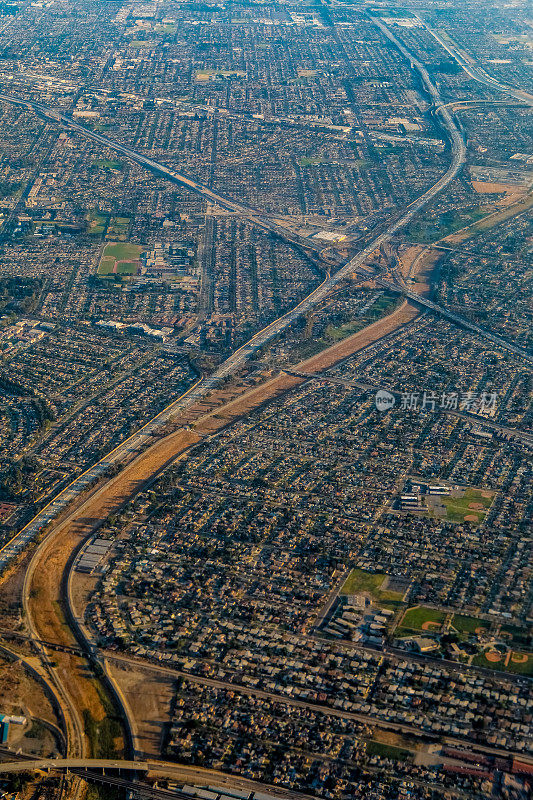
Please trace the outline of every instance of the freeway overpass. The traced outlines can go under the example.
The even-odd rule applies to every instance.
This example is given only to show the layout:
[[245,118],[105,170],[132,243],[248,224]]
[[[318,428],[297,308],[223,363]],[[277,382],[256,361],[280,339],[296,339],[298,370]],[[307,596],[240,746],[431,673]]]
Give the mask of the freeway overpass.
[[[522,441],[533,448],[533,435],[527,431],[509,427],[494,420],[469,412],[437,407],[444,414],[461,418],[472,424],[486,427],[497,432]],[[281,372],[308,380],[314,380],[350,388],[356,388],[365,391],[376,392],[384,389],[394,396],[397,402],[401,397],[400,393],[386,387],[361,382],[354,379],[345,379],[337,376],[319,372],[315,373],[303,372],[289,368],[284,368]]]
[[[140,772],[145,779],[149,772],[155,777],[165,777],[183,784],[208,789],[211,795],[222,800],[228,800],[237,789],[240,798],[252,800],[258,795],[264,800],[266,795],[270,795],[273,800],[313,800],[308,795],[279,786],[275,786],[205,768],[164,761],[137,761],[114,759],[35,759],[24,754],[15,755],[11,754],[12,761],[0,763],[0,776],[25,772],[46,771],[70,773],[89,781],[103,783],[128,790],[138,795],[159,800],[174,798],[181,800],[191,800],[191,793],[179,789],[167,790],[160,789],[137,779]],[[1,749],[2,755],[9,756],[9,751]]]
[[484,84],[489,87],[505,93],[522,103],[526,103],[533,107],[533,94],[524,91],[516,87],[509,86],[491,76],[470,57],[460,51],[459,49],[451,40],[447,41],[423,19],[417,13],[412,12],[414,16],[423,26],[436,40],[454,59],[470,77],[479,82]]
[[[372,20],[418,72],[434,102],[435,114],[439,115],[450,138],[452,157],[449,167],[436,183],[408,206],[382,233],[372,239],[368,245],[332,275],[328,273],[322,283],[317,287],[295,307],[259,331],[245,344],[228,357],[211,375],[201,379],[187,391],[101,460],[80,475],[58,495],[0,550],[0,572],[74,499],[105,475],[125,457],[150,445],[155,432],[178,412],[202,399],[225,379],[235,373],[266,344],[325,299],[333,288],[356,272],[374,280],[386,288],[403,294],[413,301],[512,352],[532,364],[532,355],[464,318],[390,281],[385,281],[362,267],[376,249],[387,243],[445,188],[456,178],[465,162],[466,146],[463,137],[433,83],[424,65],[404,47],[379,19],[371,16]],[[216,202],[225,203],[228,208],[256,217],[259,213],[240,203],[218,195],[206,187],[151,160],[97,133],[90,131],[67,117],[42,105],[1,94],[0,99],[36,111],[101,143],[127,155],[140,164],[170,178]],[[259,215],[262,222],[267,218]]]
[[513,353],[529,363],[533,365],[533,355],[522,348],[516,346],[499,336],[492,333],[478,324],[472,322],[448,309],[437,304],[410,291],[404,291],[405,296],[453,322],[460,327],[465,328],[477,334],[500,347]]
[[13,761],[8,761],[0,764],[0,774],[5,774],[29,771],[48,770],[53,769],[61,770],[81,768],[86,769],[102,769],[123,770],[144,772],[148,772],[150,768],[149,762],[113,759],[64,759],[60,758],[52,759],[30,759],[24,756]]

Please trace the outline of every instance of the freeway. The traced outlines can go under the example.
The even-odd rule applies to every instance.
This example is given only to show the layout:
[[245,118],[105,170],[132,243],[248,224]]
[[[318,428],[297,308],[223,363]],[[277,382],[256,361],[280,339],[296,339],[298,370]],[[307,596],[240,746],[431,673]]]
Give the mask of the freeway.
[[126,456],[141,450],[153,442],[153,437],[159,428],[168,421],[173,411],[185,403],[189,397],[198,398],[197,387],[210,379],[204,379],[198,381],[188,390],[98,462],[77,477],[43,508],[25,527],[0,549],[0,573],[4,571],[13,558],[19,555],[31,541],[77,497],[87,490],[104,476]]
[[82,125],[70,117],[42,104],[5,94],[0,94],[0,99],[10,104],[28,109],[54,123],[62,126],[111,149],[150,171],[201,196],[207,201],[224,209],[229,212],[238,214],[246,219],[253,225],[282,238],[286,241],[321,254],[324,248],[324,242],[314,241],[294,233],[274,221],[267,215],[227,196],[214,191],[204,184],[166,166],[125,146],[114,140]]
[[[486,427],[510,437],[520,440],[533,447],[533,435],[527,431],[509,427],[496,421],[474,413],[435,406],[437,410],[441,411],[445,414],[461,418],[470,423]],[[384,389],[395,396],[396,400],[401,399],[401,395],[397,392],[386,387],[361,382],[352,378],[347,379],[319,372],[315,373],[302,372],[291,368],[283,368],[284,373],[309,380],[315,380],[343,386],[347,388],[356,388],[366,391],[376,392]]]
[[505,93],[519,101],[533,106],[533,95],[518,88],[510,86],[499,81],[490,75],[471,58],[463,54],[455,44],[451,40],[447,41],[423,19],[413,11],[413,14],[424,27],[436,40],[473,79],[488,86],[489,87]]
[[[267,343],[324,300],[333,288],[356,272],[393,291],[397,291],[430,310],[512,352],[532,364],[533,356],[525,351],[462,317],[395,283],[383,279],[362,267],[374,251],[391,240],[398,231],[409,223],[421,209],[429,203],[455,179],[465,162],[466,146],[461,134],[423,64],[406,49],[379,19],[371,17],[373,21],[418,72],[433,100],[436,114],[440,116],[450,138],[452,157],[449,167],[437,182],[412,203],[359,253],[333,274],[328,273],[322,283],[292,309],[265,327],[231,355],[210,375],[201,379],[114,450],[79,476],[58,495],[0,550],[0,572],[73,500],[104,476],[124,458],[146,446],[160,427],[171,420],[176,412],[188,407],[205,397],[226,378],[235,373]],[[38,104],[1,94],[0,99],[46,114],[49,118],[130,156],[139,163],[172,179],[178,174],[99,134],[92,132],[61,114]],[[178,180],[192,190],[200,192],[214,200],[215,196],[207,187],[180,175]],[[243,213],[258,214],[244,205],[220,197],[220,201]]]
[[81,768],[126,770],[146,772],[149,770],[148,762],[111,759],[54,758],[29,760],[25,758],[6,762],[0,764],[0,774],[7,773],[52,769],[68,769]]
[[40,643],[37,630],[29,608],[30,587],[40,552],[47,546],[48,540],[44,539],[36,548],[24,576],[22,591],[22,606],[25,617],[25,623],[35,649],[40,659],[61,712],[61,721],[64,727],[67,755],[83,758],[86,754],[87,748],[87,742],[82,718],[75,704],[66,690],[58,673],[53,667],[47,656],[46,647]]
[[[147,783],[120,777],[120,772],[133,773],[151,773],[156,776],[166,777],[182,783],[207,788],[210,794],[226,796],[226,792],[231,796],[231,790],[239,790],[238,797],[244,797],[243,791],[252,800],[257,793],[264,797],[267,793],[274,800],[313,800],[308,795],[279,786],[274,786],[233,775],[205,768],[158,760],[138,761],[111,759],[36,759],[23,754],[13,754],[12,760],[0,764],[0,774],[13,774],[30,771],[67,771],[86,779],[128,789],[144,797],[159,799],[175,797],[185,800],[191,800],[191,794],[178,789],[167,791],[152,787]],[[105,770],[113,770],[112,775],[107,774]],[[8,751],[2,750],[2,756]]]
[[[429,728],[422,728],[417,724],[389,719],[391,709],[380,708],[381,716],[359,711],[352,711],[275,692],[228,680],[203,676],[181,670],[177,668],[135,658],[110,651],[108,658],[126,667],[168,676],[175,679],[179,677],[200,685],[230,690],[245,695],[269,700],[295,708],[308,709],[318,714],[352,720],[373,727],[407,734],[411,736],[423,736],[437,739],[441,734]],[[346,641],[335,640],[335,645],[341,649],[370,653],[379,658],[387,656],[400,660],[432,665],[459,674],[468,673],[473,680],[481,675],[521,686],[530,686],[530,679],[519,674],[507,673],[501,676],[489,669],[433,657],[387,646],[381,650]],[[467,743],[478,749],[496,756],[507,757],[530,758],[521,751],[509,751],[489,745],[482,745],[467,738],[447,736],[448,740],[459,746],[463,746]],[[318,635],[312,635],[312,639],[323,643],[327,646],[332,644],[332,640]],[[307,635],[297,635],[303,641],[309,641]]]

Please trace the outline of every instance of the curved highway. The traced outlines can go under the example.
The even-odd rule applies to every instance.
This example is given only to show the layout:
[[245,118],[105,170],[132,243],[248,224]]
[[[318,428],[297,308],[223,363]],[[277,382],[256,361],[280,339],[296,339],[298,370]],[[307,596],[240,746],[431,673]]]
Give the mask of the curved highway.
[[446,42],[439,33],[430,26],[424,19],[414,12],[412,12],[415,17],[423,26],[462,68],[471,77],[475,80],[488,86],[489,87],[505,93],[516,99],[533,107],[533,95],[518,88],[510,86],[499,81],[486,72],[484,69],[476,64],[473,59],[466,58],[452,42]]
[[[435,108],[450,139],[452,161],[443,176],[429,189],[412,203],[359,253],[334,274],[329,276],[312,292],[294,308],[264,328],[234,353],[210,376],[202,379],[103,459],[80,475],[67,487],[0,551],[0,574],[11,559],[19,553],[49,523],[68,505],[127,455],[144,448],[151,441],[154,431],[173,417],[176,411],[191,405],[205,396],[226,377],[234,373],[261,347],[322,301],[336,285],[356,271],[373,278],[374,274],[363,269],[363,265],[374,251],[389,240],[455,179],[464,164],[466,152],[465,142],[448,109],[444,104],[426,69],[394,36],[380,20],[372,18],[374,23],[418,72],[433,101]],[[286,231],[278,227],[259,212],[235,201],[217,194],[201,184],[169,169],[100,134],[90,131],[71,119],[43,105],[0,94],[0,99],[32,110],[61,125],[117,151],[144,167],[180,184],[227,209],[244,215],[255,224],[289,238]],[[48,672],[55,689],[64,702],[69,755],[83,759],[86,744],[82,720],[55,671],[50,668]],[[397,284],[377,279],[382,285],[406,295],[410,299],[431,309],[533,362],[531,355],[410,291]],[[24,596],[31,582],[32,570],[31,564],[25,579]],[[29,632],[35,639],[39,638],[28,615]],[[47,657],[44,648],[39,646],[42,660],[46,665]],[[143,767],[136,762],[131,762],[137,770]]]
[[25,617],[25,623],[32,640],[33,646],[37,652],[60,707],[62,714],[67,752],[67,756],[84,758],[87,754],[86,739],[82,719],[69,694],[64,687],[49,659],[44,645],[39,639],[39,635],[34,623],[29,605],[31,583],[41,550],[49,544],[46,538],[35,550],[25,573],[22,591],[22,605]]
[[[447,171],[434,185],[413,202],[381,233],[353,258],[332,275],[328,274],[324,281],[295,307],[259,331],[246,343],[225,360],[215,372],[199,381],[109,454],[79,476],[58,495],[0,550],[0,574],[15,556],[74,499],[103,476],[126,456],[145,447],[152,439],[155,430],[173,418],[174,413],[193,404],[207,395],[224,379],[234,373],[263,346],[326,298],[332,288],[356,271],[376,281],[384,287],[401,293],[411,300],[510,351],[529,363],[533,363],[533,355],[454,313],[392,282],[384,281],[362,267],[372,253],[388,241],[455,179],[465,162],[466,148],[462,135],[422,63],[405,48],[379,19],[372,17],[373,21],[418,72],[434,102],[435,108],[450,138],[452,158]],[[129,156],[139,163],[156,170],[174,180],[178,174],[155,162],[101,135],[88,130],[74,121],[42,105],[0,94],[0,99],[43,113],[61,124]],[[210,193],[215,202],[215,194],[205,187],[180,175],[178,180],[195,192]],[[246,213],[258,213],[241,204],[220,197],[220,202]]]

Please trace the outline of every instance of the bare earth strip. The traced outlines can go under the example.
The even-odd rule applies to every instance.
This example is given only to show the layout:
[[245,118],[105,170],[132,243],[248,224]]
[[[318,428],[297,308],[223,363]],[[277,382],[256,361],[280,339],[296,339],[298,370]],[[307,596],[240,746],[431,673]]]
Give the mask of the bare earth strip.
[[[198,409],[193,431],[181,429],[155,442],[153,446],[137,457],[55,527],[39,554],[30,589],[29,609],[36,631],[41,639],[70,645],[74,639],[65,619],[61,583],[73,552],[95,527],[143,487],[145,483],[173,460],[186,452],[191,446],[267,402],[301,384],[304,379],[282,374],[229,402],[218,405],[216,392],[210,399],[211,410],[207,413]],[[298,365],[298,370],[306,372],[318,372],[340,361],[411,321],[420,313],[418,308],[406,300],[393,313]],[[84,659],[66,653],[54,652],[53,657],[68,692],[75,701],[81,714],[89,712],[95,720],[102,720],[107,714],[96,680],[92,676]],[[186,423],[194,412],[193,408],[176,421]]]
[[502,208],[491,213],[487,216],[456,232],[440,240],[439,244],[457,245],[476,234],[490,229],[512,218],[529,210],[533,205],[533,194],[527,194],[517,202],[510,205],[506,208]]

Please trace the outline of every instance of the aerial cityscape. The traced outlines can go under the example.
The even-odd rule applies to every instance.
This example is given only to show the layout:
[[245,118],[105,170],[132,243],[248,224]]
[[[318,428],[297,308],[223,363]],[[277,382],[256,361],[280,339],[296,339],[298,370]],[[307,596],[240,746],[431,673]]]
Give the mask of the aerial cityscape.
[[533,790],[533,5],[527,0],[4,0],[0,6],[0,798],[11,800],[529,800]]

